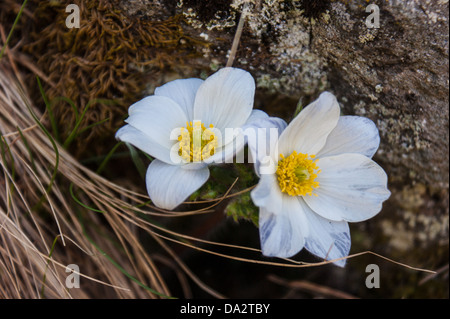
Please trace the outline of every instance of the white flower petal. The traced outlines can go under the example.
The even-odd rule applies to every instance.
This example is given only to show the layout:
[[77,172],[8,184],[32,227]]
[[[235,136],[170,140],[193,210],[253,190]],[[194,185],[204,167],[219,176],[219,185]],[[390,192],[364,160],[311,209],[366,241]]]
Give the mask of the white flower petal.
[[207,164],[203,162],[192,162],[183,165],[183,169],[188,170],[196,170],[203,169],[207,167]]
[[155,89],[154,94],[158,96],[165,96],[171,99],[177,103],[184,111],[190,121],[194,120],[193,119],[193,108],[196,94],[198,89],[203,82],[203,80],[195,78],[188,79],[180,79],[169,82]]
[[[332,221],[324,218],[313,212],[303,200],[302,198],[298,198],[308,221],[309,235],[306,239],[305,247],[308,251],[322,259],[331,260],[337,259],[348,256],[351,247],[350,230],[347,222],[343,221]],[[342,259],[333,263],[342,267],[346,264],[346,259]]]
[[146,184],[148,193],[151,199],[156,206],[169,210],[172,210],[184,201],[194,192],[202,186],[209,179],[209,170],[206,166],[199,169],[184,169],[183,166],[176,166],[167,164],[157,160],[153,160],[148,168],[146,176]]
[[387,176],[383,169],[376,163],[370,159],[362,155],[354,153],[348,153],[335,156],[321,158],[317,161],[317,165],[321,171],[316,179],[319,183],[319,187],[313,191],[319,196],[304,196],[303,198],[313,211],[325,218],[336,221],[344,220],[350,222],[359,222],[370,218],[376,215],[382,209],[382,202],[389,198],[390,193],[387,187]]
[[325,145],[317,155],[317,157],[337,155],[344,153],[358,153],[366,156],[370,158],[373,156],[379,147],[380,139],[378,130],[375,124],[368,118],[356,116],[341,116],[335,128],[329,135]]
[[245,127],[246,125],[250,125],[259,121],[262,120],[269,118],[268,114],[265,112],[261,110],[257,109],[253,109],[250,114],[244,126]]
[[194,115],[193,119],[202,121],[206,126],[212,124],[223,132],[225,128],[239,128],[244,125],[251,114],[254,100],[255,84],[253,77],[247,72],[243,70],[234,68],[223,68],[206,79],[198,89],[194,105]]
[[173,164],[170,156],[170,151],[167,147],[162,145],[141,131],[137,129],[130,125],[125,125],[117,131],[116,135],[116,139],[130,144],[136,147],[146,153],[168,164]]
[[275,174],[266,174],[262,175],[258,184],[251,192],[251,197],[255,205],[259,207],[264,208],[272,213],[276,214],[280,214],[282,210],[283,193],[281,191],[279,187],[277,179]]
[[319,98],[306,107],[299,114],[288,126],[281,135],[279,141],[279,152],[286,156],[290,155],[294,150],[301,153],[306,153],[312,155],[318,153],[326,143],[327,138],[331,131],[335,128],[339,118],[340,112],[339,105],[334,95],[328,92],[323,92]]
[[185,127],[188,119],[185,113],[178,104],[168,97],[162,96],[154,96],[154,95],[145,98],[133,104],[129,109],[129,117],[124,121],[148,136],[153,140],[170,150],[171,146],[176,142],[170,139],[172,130],[182,127]]
[[296,197],[284,196],[283,198],[282,213],[275,214],[262,207],[260,208],[259,221],[259,227],[262,253],[266,256],[285,258],[291,257],[300,251],[304,247],[305,241],[305,237],[308,236],[308,227],[306,217],[298,200]]
[[250,117],[249,121],[244,125],[243,129],[246,136],[246,141],[248,145],[249,153],[249,162],[254,163],[256,175],[260,176],[262,174],[273,174],[276,170],[276,163],[278,156],[277,146],[279,137],[287,126],[287,124],[283,119],[274,117],[264,116],[261,114],[257,114]]

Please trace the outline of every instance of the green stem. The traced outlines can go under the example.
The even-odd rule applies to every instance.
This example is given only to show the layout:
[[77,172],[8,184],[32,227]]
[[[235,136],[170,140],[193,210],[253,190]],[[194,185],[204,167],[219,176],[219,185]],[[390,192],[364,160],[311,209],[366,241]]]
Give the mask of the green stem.
[[2,50],[0,52],[0,61],[5,51],[12,36],[14,30],[18,22],[19,21],[28,0],[25,0],[22,5],[18,13],[11,29],[7,37],[6,41],[3,46]]

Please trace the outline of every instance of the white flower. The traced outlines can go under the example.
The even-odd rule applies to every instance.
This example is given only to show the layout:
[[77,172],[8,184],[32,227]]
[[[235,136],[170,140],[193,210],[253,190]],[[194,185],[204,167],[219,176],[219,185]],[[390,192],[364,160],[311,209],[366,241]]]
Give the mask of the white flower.
[[[260,238],[263,255],[290,258],[303,248],[318,256],[330,260],[348,256],[351,244],[348,222],[357,222],[367,220],[375,215],[381,210],[382,202],[389,198],[390,193],[387,187],[387,176],[383,169],[371,159],[379,145],[379,133],[374,123],[366,118],[355,116],[340,116],[340,109],[335,97],[331,93],[323,92],[319,98],[304,109],[287,127],[281,134],[277,143],[270,153],[270,159],[275,165],[275,169],[270,173],[262,174],[258,184],[251,194],[253,201],[260,208],[259,216]],[[345,259],[335,262],[340,266],[345,266]]]
[[245,146],[244,139],[239,132],[231,136],[225,132],[227,128],[235,129],[242,128],[256,120],[268,117],[263,111],[253,109],[255,86],[252,76],[244,70],[233,68],[223,68],[204,81],[196,78],[175,80],[155,89],[154,95],[145,98],[130,106],[126,125],[115,134],[117,139],[131,144],[155,158],[149,166],[146,175],[146,184],[148,193],[153,203],[159,207],[171,210],[180,204],[207,181],[210,175],[208,164],[228,161]]

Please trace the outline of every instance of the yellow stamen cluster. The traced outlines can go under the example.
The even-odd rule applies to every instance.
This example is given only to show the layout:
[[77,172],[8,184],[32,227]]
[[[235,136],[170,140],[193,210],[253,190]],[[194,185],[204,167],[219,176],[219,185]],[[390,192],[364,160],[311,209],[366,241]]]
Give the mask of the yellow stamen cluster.
[[210,156],[214,155],[216,147],[218,146],[218,140],[211,129],[214,127],[211,123],[207,129],[201,121],[194,121],[194,123],[190,122],[186,122],[186,128],[181,128],[181,132],[178,138],[180,148],[178,153],[185,162],[199,162],[210,157]]
[[287,157],[280,154],[281,159],[279,160],[277,170],[276,172],[278,181],[281,191],[291,196],[317,195],[318,194],[313,194],[313,189],[319,187],[319,183],[314,180],[320,172],[319,168],[316,164],[317,160],[313,160],[316,156],[300,153],[294,152]]

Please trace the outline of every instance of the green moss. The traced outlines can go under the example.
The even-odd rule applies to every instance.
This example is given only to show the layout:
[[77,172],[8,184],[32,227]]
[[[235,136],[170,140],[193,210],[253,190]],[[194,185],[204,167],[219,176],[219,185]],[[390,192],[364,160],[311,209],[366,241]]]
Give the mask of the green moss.
[[246,193],[234,199],[228,204],[225,210],[226,215],[233,218],[237,222],[240,220],[248,220],[252,222],[257,228],[258,226],[259,212],[258,208],[254,206],[249,193]]

